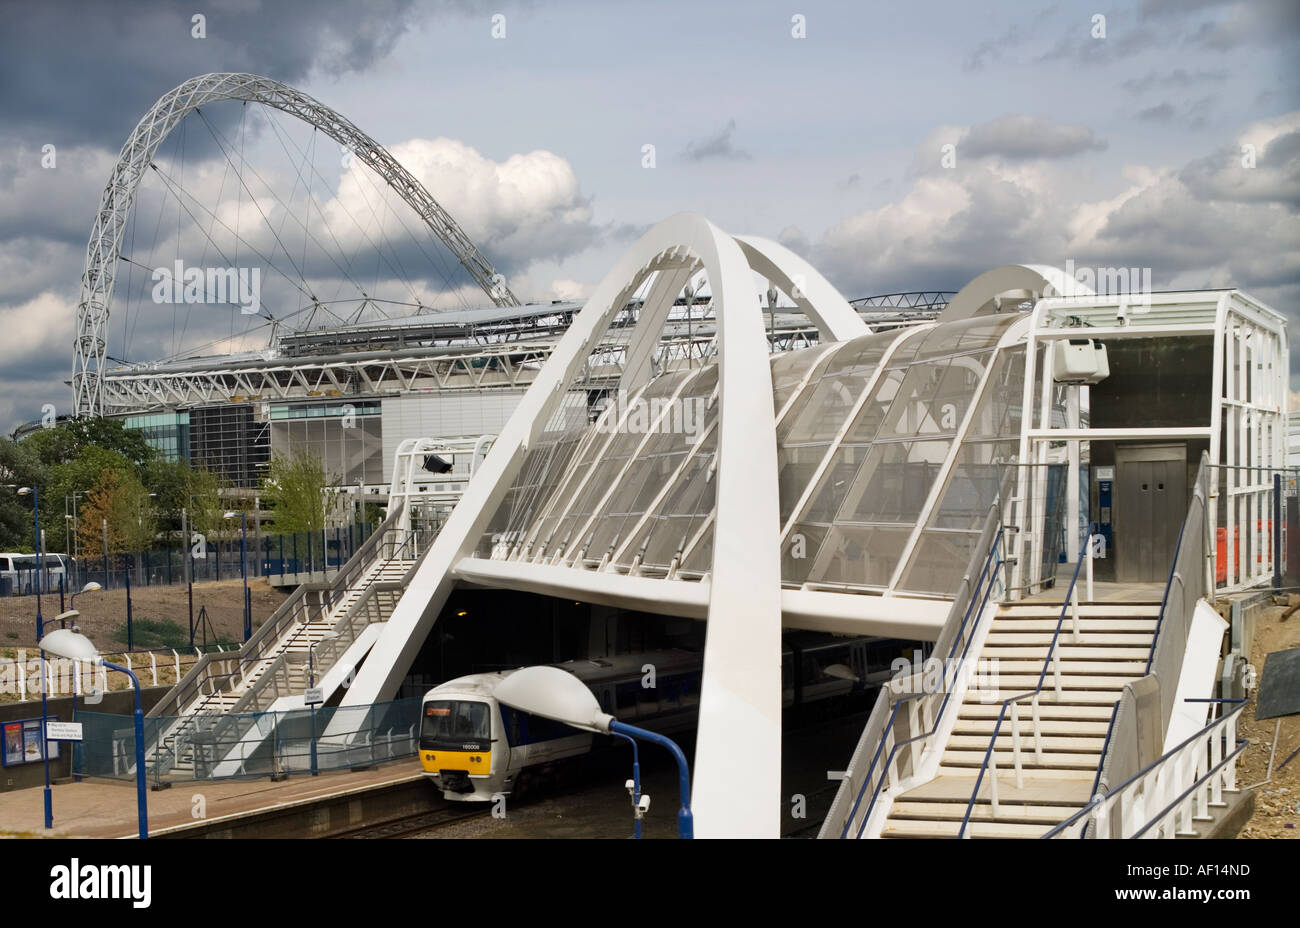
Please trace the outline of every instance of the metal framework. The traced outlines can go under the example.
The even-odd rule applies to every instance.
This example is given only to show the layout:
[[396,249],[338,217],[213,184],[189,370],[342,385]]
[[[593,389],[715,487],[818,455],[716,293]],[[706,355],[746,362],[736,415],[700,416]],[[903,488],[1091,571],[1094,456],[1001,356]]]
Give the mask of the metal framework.
[[[700,835],[777,835],[780,805],[781,627],[779,524],[772,370],[762,308],[755,298],[754,265],[787,294],[796,289],[804,293],[802,306],[826,340],[839,341],[869,332],[857,314],[810,265],[771,242],[730,237],[698,215],[681,213],[653,227],[624,256],[598,286],[532,384],[429,551],[344,699],[344,705],[370,703],[394,692],[457,581],[472,578],[476,566],[495,563],[472,557],[488,524],[519,473],[529,450],[536,446],[631,293],[652,280],[643,309],[628,340],[621,384],[632,393],[652,380],[655,352],[678,293],[700,269],[707,275],[717,325],[717,456],[710,471],[716,486],[709,584],[687,583],[708,620],[693,802]],[[636,602],[636,587],[659,597],[672,581],[601,574],[596,594]],[[577,596],[591,578],[585,572],[560,565],[507,565],[517,580],[530,569]],[[659,380],[703,376],[684,371]]]
[[505,282],[450,215],[434,199],[421,183],[396,161],[389,152],[340,114],[286,84],[261,76],[239,73],[214,73],[192,78],[162,96],[141,120],[124,145],[107,184],[89,238],[78,309],[78,327],[73,377],[74,407],[77,415],[103,415],[105,410],[102,381],[106,347],[106,334],[117,264],[128,219],[140,183],[162,141],[188,113],[206,104],[227,100],[240,100],[272,106],[313,125],[351,151],[401,196],[438,237],[448,247],[496,306],[514,306],[520,304]]

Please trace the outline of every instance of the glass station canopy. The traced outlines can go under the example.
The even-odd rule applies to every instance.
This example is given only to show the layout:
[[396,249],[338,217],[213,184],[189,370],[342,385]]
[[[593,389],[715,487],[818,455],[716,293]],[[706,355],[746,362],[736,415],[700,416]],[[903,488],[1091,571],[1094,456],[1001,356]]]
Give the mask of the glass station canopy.
[[[900,329],[774,356],[771,360],[782,524],[782,580],[787,586],[951,596],[958,585],[1003,476],[1020,449],[1026,343],[1008,330],[1025,315],[1010,313]],[[589,424],[585,408],[570,406],[527,452],[518,476],[491,520],[476,554],[481,557],[692,580],[711,570],[718,368],[710,365],[662,374],[630,396],[619,396]]]

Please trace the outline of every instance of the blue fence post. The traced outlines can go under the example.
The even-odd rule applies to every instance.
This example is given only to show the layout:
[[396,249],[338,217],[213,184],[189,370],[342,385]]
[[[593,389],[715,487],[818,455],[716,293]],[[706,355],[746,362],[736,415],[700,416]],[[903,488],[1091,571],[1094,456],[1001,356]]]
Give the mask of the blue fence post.
[[125,579],[126,605],[127,639],[128,651],[134,650],[133,639],[133,622],[131,592],[130,569],[124,571]]

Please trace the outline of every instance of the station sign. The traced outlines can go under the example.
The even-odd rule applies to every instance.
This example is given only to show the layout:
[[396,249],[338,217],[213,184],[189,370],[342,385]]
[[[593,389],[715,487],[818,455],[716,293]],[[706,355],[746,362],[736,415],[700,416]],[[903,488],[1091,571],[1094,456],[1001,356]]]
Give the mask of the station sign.
[[313,687],[306,690],[304,694],[304,704],[309,706],[318,705],[324,702],[323,691],[321,687]]
[[83,724],[79,722],[68,722],[48,721],[46,728],[46,736],[49,741],[83,741]]

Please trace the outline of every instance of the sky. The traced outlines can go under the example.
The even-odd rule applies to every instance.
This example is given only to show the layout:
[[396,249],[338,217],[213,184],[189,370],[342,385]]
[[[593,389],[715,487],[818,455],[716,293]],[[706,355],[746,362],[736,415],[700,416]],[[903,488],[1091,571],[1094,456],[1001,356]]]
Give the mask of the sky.
[[[728,232],[773,237],[806,257],[849,298],[906,290],[957,289],[981,272],[1008,263],[1150,268],[1154,289],[1238,286],[1295,320],[1300,312],[1300,9],[1295,0],[1134,0],[1126,3],[786,2],[345,2],[6,2],[0,4],[0,430],[40,417],[46,403],[68,413],[77,305],[90,225],[122,144],[155,100],[190,76],[244,70],[284,81],[336,110],[389,150],[439,200],[523,299],[582,298],[639,233],[674,212],[697,211]],[[250,346],[228,313],[199,315],[151,300],[147,270],[179,258],[212,264],[216,253],[281,250],[315,295],[384,291],[438,309],[484,302],[463,273],[390,201],[363,165],[350,164],[291,118],[226,102],[187,118],[164,142],[136,203],[109,330],[108,355],[133,361]],[[235,150],[254,169],[242,190],[229,171]],[[335,273],[334,245],[346,251],[348,274]],[[1292,353],[1292,386],[1300,388],[1300,350]],[[298,154],[310,147],[309,186]],[[221,242],[216,227],[246,230]]]

